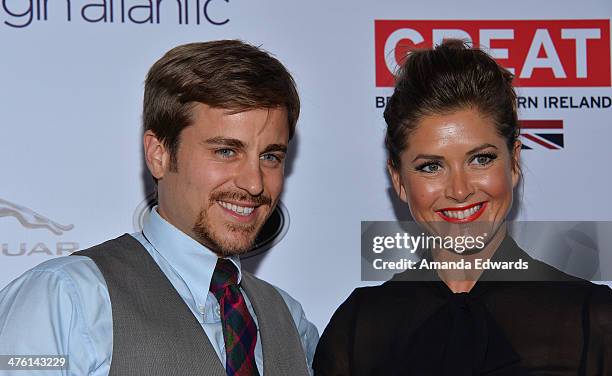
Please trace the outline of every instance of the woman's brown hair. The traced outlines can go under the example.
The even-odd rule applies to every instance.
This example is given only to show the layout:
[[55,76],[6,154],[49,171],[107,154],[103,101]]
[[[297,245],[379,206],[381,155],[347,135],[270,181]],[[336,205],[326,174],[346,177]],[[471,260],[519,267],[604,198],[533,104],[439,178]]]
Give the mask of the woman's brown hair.
[[493,120],[498,133],[505,139],[509,151],[513,155],[513,146],[519,135],[519,130],[516,105],[516,93],[512,85],[513,75],[480,49],[470,47],[462,40],[448,39],[433,49],[411,51],[405,58],[396,77],[394,92],[387,104],[384,115],[387,126],[385,141],[390,166],[396,169],[400,168],[400,154],[408,146],[408,137],[424,116],[440,115],[466,108],[473,108]]

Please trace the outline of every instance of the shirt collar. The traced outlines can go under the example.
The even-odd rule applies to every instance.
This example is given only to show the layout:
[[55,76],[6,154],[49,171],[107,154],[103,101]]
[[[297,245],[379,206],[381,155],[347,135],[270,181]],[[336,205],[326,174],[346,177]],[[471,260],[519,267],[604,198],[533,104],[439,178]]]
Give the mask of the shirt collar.
[[[143,235],[184,281],[194,296],[199,296],[204,288],[208,291],[218,256],[209,249],[177,228],[160,216],[155,205],[145,217],[143,225]],[[236,265],[238,272],[238,284],[241,280],[241,264],[238,256],[228,258]]]

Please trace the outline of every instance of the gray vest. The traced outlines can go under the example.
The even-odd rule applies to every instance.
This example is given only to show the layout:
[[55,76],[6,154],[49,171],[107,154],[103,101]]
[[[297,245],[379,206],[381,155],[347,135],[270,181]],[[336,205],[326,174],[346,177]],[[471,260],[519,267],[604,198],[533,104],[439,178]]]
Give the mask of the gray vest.
[[[113,350],[109,375],[199,375],[226,376],[225,365],[221,363],[207,336],[187,305],[140,242],[126,234],[118,238],[72,254],[90,257],[97,265],[105,279],[110,296],[113,322]],[[308,371],[303,348],[295,324],[283,299],[274,287],[243,270],[241,285],[251,301],[257,318],[263,354],[263,371],[265,376],[308,376]]]

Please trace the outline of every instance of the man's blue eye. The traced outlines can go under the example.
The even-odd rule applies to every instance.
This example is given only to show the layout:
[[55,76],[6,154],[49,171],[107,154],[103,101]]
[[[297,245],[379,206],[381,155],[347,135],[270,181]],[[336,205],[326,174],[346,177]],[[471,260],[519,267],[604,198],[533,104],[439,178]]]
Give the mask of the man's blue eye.
[[261,157],[262,160],[271,161],[280,162],[280,158],[274,154],[263,154]]
[[231,149],[219,149],[215,151],[216,154],[222,157],[227,158],[231,157],[235,155],[235,152]]

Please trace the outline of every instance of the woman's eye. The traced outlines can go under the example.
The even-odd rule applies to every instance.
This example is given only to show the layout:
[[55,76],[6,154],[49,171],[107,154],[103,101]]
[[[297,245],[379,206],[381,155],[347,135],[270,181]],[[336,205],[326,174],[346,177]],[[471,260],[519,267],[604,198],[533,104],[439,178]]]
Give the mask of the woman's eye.
[[216,154],[224,158],[229,158],[235,155],[235,152],[231,149],[223,148],[225,149],[219,149],[215,151]]
[[429,162],[421,165],[417,167],[417,170],[422,171],[428,173],[433,173],[438,172],[441,167],[438,163],[433,163]]
[[486,165],[493,161],[497,156],[494,154],[478,154],[480,155],[476,155],[473,159],[472,162],[478,165]]

